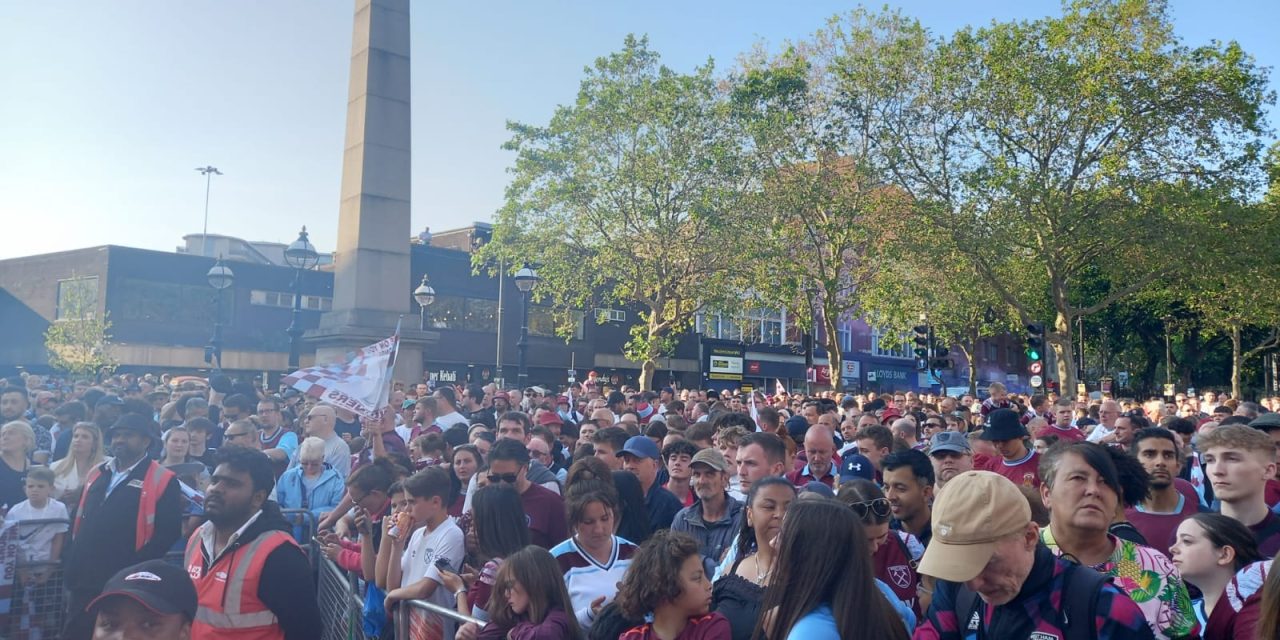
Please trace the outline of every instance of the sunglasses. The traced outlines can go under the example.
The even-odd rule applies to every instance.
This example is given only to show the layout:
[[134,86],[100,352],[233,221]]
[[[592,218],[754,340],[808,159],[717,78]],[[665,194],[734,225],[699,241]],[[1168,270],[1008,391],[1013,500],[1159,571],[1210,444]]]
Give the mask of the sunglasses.
[[873,514],[880,519],[888,516],[890,512],[890,503],[885,497],[872,500],[850,504],[850,508],[863,520],[867,519],[868,514]]
[[491,473],[488,479],[492,482],[499,482],[509,484],[516,484],[518,477],[518,473],[496,474]]

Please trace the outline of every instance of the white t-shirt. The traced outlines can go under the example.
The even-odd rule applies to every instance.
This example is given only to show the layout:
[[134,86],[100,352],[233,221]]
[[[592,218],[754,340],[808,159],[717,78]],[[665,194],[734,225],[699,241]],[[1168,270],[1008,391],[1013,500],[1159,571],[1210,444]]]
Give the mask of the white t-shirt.
[[39,520],[68,519],[67,507],[59,501],[50,499],[44,508],[36,509],[29,501],[25,500],[14,506],[5,516],[3,528],[7,529],[11,526],[18,525],[19,548],[22,558],[30,562],[44,562],[50,560],[53,540],[57,534],[68,532],[68,523],[21,524],[25,522]]
[[467,425],[468,423],[467,418],[458,412],[455,411],[438,417],[434,423],[438,424],[443,430],[447,430],[451,427],[458,424]]
[[1097,424],[1087,437],[1087,441],[1097,443],[1110,434],[1114,433],[1115,429],[1110,429],[1102,424]]
[[427,578],[436,582],[438,586],[428,601],[447,607],[452,607],[455,603],[455,596],[442,586],[442,579],[435,563],[442,558],[447,559],[451,570],[457,573],[460,569],[465,555],[465,546],[464,535],[452,517],[449,517],[428,534],[426,527],[420,528],[413,533],[401,558],[402,577],[401,586],[408,586]]

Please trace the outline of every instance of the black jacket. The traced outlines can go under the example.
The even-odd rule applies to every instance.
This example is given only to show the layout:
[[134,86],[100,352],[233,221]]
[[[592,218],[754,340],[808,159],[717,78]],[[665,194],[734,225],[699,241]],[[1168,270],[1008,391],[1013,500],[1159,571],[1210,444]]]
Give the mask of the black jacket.
[[150,541],[140,550],[135,550],[138,513],[141,494],[141,482],[153,461],[143,460],[116,489],[107,495],[112,475],[111,469],[104,463],[97,481],[85,489],[88,493],[84,508],[84,518],[64,557],[66,587],[73,591],[100,591],[110,577],[123,568],[147,560],[162,558],[175,544],[181,535],[181,524],[184,500],[176,477],[172,478],[158,501],[154,533]]
[[[277,548],[267,557],[259,580],[258,597],[275,615],[286,640],[312,640],[323,636],[323,626],[310,564],[305,554],[298,546],[286,544]],[[261,514],[232,545],[223,551],[223,556],[234,553],[263,534],[272,531],[281,531],[292,535],[292,526],[283,516],[276,501],[268,501],[263,506]],[[208,573],[210,558],[201,545],[202,568]],[[198,536],[191,544],[202,544]]]

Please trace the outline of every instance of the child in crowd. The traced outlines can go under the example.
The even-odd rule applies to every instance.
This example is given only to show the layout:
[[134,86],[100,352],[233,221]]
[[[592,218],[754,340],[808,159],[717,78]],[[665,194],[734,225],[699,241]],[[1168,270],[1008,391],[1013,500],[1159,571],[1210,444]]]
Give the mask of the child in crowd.
[[537,546],[530,545],[509,556],[498,571],[493,592],[487,608],[493,619],[479,632],[478,640],[577,640],[582,634],[573,615],[567,613],[573,608],[557,562],[549,552]]
[[[56,628],[56,612],[46,605],[55,599],[38,596],[38,592],[55,570],[60,558],[68,526],[68,512],[64,503],[51,499],[56,474],[48,467],[36,466],[29,469],[25,482],[25,494],[27,498],[10,509],[4,518],[3,535],[16,535],[18,548],[17,581],[20,586],[18,601],[13,604],[13,611],[29,617],[30,638],[53,637],[52,630]],[[45,607],[36,607],[40,603],[45,603]]]
[[[388,566],[386,608],[389,614],[399,601],[415,599],[424,599],[450,609],[454,608],[457,595],[442,587],[443,581],[440,570],[459,571],[465,554],[464,534],[447,511],[452,486],[448,472],[439,467],[430,467],[404,480],[401,485],[410,497],[409,518],[401,517],[399,536],[394,539]],[[415,616],[411,621],[411,637],[415,639],[435,640],[445,637],[440,619],[434,616]],[[413,532],[405,543],[405,531],[420,523],[423,527]]]
[[646,622],[623,633],[619,640],[655,640],[660,637],[678,640],[727,639],[732,636],[728,620],[720,613],[709,613],[712,595],[711,579],[705,573],[697,541],[687,533],[661,530],[652,535],[638,550],[619,588],[616,602],[628,618],[639,619],[652,613],[652,622]]

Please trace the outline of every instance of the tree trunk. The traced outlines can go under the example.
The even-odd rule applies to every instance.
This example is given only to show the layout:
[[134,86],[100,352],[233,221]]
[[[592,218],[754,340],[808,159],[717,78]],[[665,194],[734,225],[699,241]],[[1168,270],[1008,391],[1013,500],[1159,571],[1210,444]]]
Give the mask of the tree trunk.
[[1233,324],[1231,329],[1232,351],[1231,385],[1232,389],[1232,397],[1238,401],[1242,399],[1241,392],[1242,350],[1242,343],[1241,329],[1239,324]]
[[836,320],[824,309],[823,318],[824,332],[823,343],[828,355],[829,367],[829,378],[832,388],[836,390],[842,389],[843,357],[839,342],[839,334],[836,327]]
[[639,391],[651,390],[654,374],[657,367],[656,359],[651,357],[647,359],[642,363],[641,374],[639,380]]
[[1056,318],[1054,331],[1046,333],[1045,339],[1053,349],[1057,360],[1056,364],[1059,384],[1059,394],[1064,395],[1070,393],[1074,395],[1077,381],[1075,371],[1075,351],[1072,333],[1072,319],[1059,310]]
[[977,347],[977,339],[975,338],[972,343],[961,342],[957,345],[966,358],[968,370],[969,390],[969,395],[977,396],[977,384],[978,366],[975,358],[975,354]]

